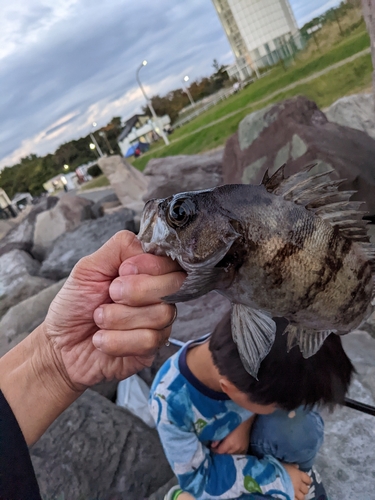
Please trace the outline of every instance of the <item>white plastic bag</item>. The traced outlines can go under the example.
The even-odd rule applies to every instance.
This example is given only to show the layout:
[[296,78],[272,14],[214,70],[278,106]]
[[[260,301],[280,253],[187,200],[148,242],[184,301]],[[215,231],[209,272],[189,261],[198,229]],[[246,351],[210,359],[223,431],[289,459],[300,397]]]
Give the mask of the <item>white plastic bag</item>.
[[149,388],[147,385],[139,376],[135,374],[119,383],[117,389],[117,397],[116,404],[129,410],[131,413],[140,418],[151,428],[155,428],[155,423],[148,407]]

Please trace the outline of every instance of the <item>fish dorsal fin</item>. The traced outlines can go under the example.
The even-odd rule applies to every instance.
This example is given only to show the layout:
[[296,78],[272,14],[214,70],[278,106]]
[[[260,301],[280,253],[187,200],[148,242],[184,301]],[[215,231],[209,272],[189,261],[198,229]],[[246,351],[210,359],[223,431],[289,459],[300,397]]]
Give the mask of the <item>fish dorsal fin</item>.
[[267,169],[262,180],[261,184],[264,185],[268,192],[274,192],[277,188],[285,179],[284,173],[286,165],[285,163],[270,177],[269,178],[269,174],[268,169]]
[[366,212],[360,210],[361,202],[349,200],[356,191],[339,191],[338,188],[344,180],[331,180],[330,175],[334,170],[330,168],[314,175],[310,175],[311,170],[318,164],[308,165],[296,173],[286,178],[284,176],[285,164],[270,179],[266,171],[264,185],[268,191],[287,200],[303,206],[331,225],[337,228],[341,235],[357,243],[361,246],[371,263],[372,267],[375,273],[375,253],[373,248],[369,243],[369,238],[367,232],[367,221],[362,219]]
[[326,338],[333,332],[332,330],[322,331],[317,331],[305,329],[298,325],[289,324],[283,334],[288,334],[287,341],[287,347],[288,353],[294,346],[298,345],[303,356],[306,359],[312,356],[317,353],[320,348],[323,344]]
[[276,325],[271,316],[264,311],[257,310],[241,304],[234,304],[231,319],[231,324],[233,340],[237,344],[238,350],[243,366],[250,375],[256,378],[259,368],[261,362],[269,352],[274,342],[276,330]]

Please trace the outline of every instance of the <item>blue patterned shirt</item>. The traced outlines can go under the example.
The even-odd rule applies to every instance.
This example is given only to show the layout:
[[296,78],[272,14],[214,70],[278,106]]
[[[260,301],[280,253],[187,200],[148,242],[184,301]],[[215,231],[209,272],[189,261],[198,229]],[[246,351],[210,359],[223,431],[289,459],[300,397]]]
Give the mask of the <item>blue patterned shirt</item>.
[[189,347],[207,341],[208,335],[196,341],[190,342],[164,363],[155,378],[151,389],[149,403],[166,456],[179,481],[180,487],[198,500],[252,499],[251,493],[265,494],[281,500],[293,500],[294,492],[290,477],[277,459],[271,456],[266,456],[261,459],[248,455],[217,454],[210,450],[211,441],[220,441],[251,416],[251,412],[237,405],[224,393],[215,391],[202,384],[192,373],[186,363],[186,355]]

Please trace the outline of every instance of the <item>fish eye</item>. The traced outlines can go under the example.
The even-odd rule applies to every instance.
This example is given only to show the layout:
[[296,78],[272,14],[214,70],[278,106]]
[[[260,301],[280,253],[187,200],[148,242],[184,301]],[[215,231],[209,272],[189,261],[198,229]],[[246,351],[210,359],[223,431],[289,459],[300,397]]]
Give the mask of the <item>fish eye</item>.
[[181,228],[187,224],[192,218],[196,212],[194,203],[190,199],[186,198],[177,198],[170,203],[169,208],[167,214],[167,222],[171,227],[176,228]]

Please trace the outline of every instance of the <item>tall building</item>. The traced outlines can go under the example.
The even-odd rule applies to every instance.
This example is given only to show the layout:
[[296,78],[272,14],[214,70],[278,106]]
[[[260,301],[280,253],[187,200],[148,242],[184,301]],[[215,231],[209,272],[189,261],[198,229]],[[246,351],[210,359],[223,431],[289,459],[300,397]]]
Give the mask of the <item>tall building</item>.
[[257,73],[259,68],[277,63],[281,59],[287,58],[294,53],[296,49],[300,47],[300,41],[298,27],[288,0],[212,0],[235,56],[236,62],[233,73],[238,72],[241,79],[245,79],[253,72]]

